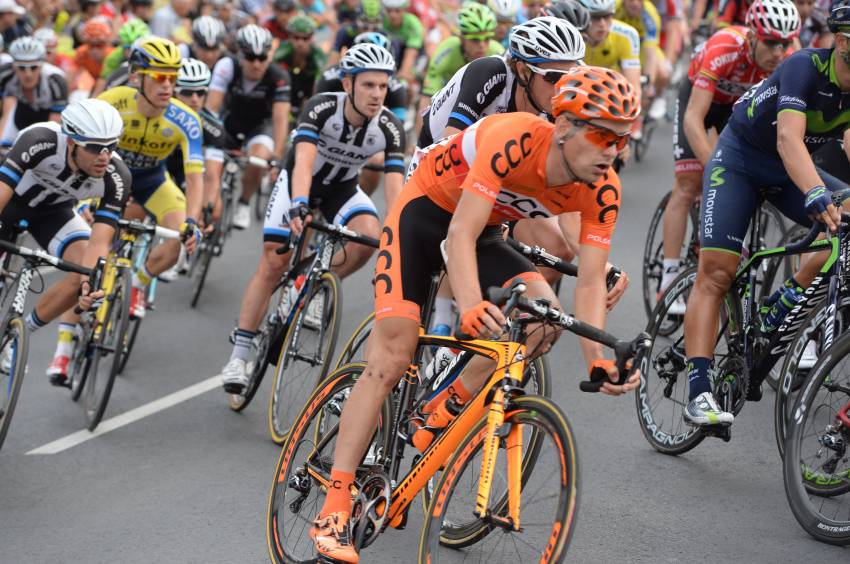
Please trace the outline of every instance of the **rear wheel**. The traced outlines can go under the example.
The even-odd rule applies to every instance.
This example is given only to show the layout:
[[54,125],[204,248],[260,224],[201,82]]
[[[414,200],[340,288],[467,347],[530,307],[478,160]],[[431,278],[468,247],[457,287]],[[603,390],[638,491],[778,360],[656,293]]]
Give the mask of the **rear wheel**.
[[1,449],[9,428],[26,371],[28,348],[28,335],[22,318],[15,316],[6,322],[0,342],[0,358],[3,364],[0,368],[0,447]]
[[220,244],[222,237],[218,228],[216,228],[216,232],[203,243],[196,261],[193,294],[191,305],[192,309],[196,307],[204,287],[205,281],[214,255],[213,251],[216,246]]
[[[335,371],[319,385],[305,404],[284,444],[279,457],[269,497],[267,517],[267,544],[271,561],[279,563],[299,563],[316,562],[315,550],[307,535],[310,525],[322,506],[327,489],[324,485],[330,477],[334,450],[339,431],[340,416],[347,398],[365,368],[364,364],[352,364]],[[386,449],[393,411],[392,402],[389,398],[383,403],[376,431],[368,452],[355,474],[357,480],[362,480]]]
[[[642,283],[644,305],[647,317],[651,318],[657,303],[657,297],[661,289],[661,284],[663,273],[663,216],[672,193],[667,193],[656,208],[650,222],[644,249]],[[682,270],[697,264],[698,242],[698,204],[694,204],[689,213],[683,247],[680,251],[679,256],[684,258]]]

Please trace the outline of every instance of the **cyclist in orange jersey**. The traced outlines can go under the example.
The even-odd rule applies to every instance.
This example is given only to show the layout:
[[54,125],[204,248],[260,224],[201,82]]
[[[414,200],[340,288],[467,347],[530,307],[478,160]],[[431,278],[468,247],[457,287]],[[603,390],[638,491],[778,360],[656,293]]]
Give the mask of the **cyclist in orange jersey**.
[[[528,298],[545,298],[558,305],[557,297],[533,265],[500,238],[500,223],[507,219],[551,216],[570,211],[581,212],[580,269],[575,292],[576,317],[600,328],[605,322],[605,267],[620,204],[620,183],[611,166],[619,151],[628,143],[630,127],[639,113],[638,97],[624,77],[606,68],[580,66],[568,70],[558,83],[553,101],[554,124],[525,112],[490,115],[457,134],[425,149],[385,220],[375,274],[376,320],[367,354],[367,366],[348,399],[342,413],[327,498],[310,532],[320,556],[343,562],[359,561],[350,536],[351,486],[378,419],[381,404],[407,369],[417,344],[421,312],[429,287],[431,273],[442,267],[441,241],[445,240],[447,271],[461,315],[461,331],[474,337],[498,338],[506,321],[498,307],[482,299],[482,289],[509,284],[518,277],[526,281]],[[428,403],[423,410],[428,428],[436,430],[431,417],[450,398],[460,406],[471,399],[495,368],[490,359],[472,359],[462,376]],[[581,345],[588,368],[602,367],[613,381],[618,375],[613,361],[604,359],[600,344],[582,340]],[[556,332],[530,330],[527,344],[530,356],[542,353],[558,338]],[[605,384],[602,392],[618,396],[639,385],[638,374],[623,385]]]

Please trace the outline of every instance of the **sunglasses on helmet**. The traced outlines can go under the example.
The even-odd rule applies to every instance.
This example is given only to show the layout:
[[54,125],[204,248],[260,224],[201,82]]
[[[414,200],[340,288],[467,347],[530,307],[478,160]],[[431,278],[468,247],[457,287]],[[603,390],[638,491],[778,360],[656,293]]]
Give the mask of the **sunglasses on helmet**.
[[585,128],[587,140],[600,149],[606,149],[615,145],[618,151],[622,151],[626,146],[630,139],[631,133],[629,132],[622,134],[602,126],[597,125],[585,120],[574,118],[567,118],[571,123],[578,127]]

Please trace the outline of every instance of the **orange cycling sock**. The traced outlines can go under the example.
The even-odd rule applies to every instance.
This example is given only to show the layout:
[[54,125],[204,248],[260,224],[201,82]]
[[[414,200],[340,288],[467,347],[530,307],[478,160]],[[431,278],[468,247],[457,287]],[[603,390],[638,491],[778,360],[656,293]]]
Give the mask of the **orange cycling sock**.
[[350,515],[352,502],[351,489],[355,478],[354,474],[350,472],[346,472],[333,468],[331,472],[330,483],[324,504],[319,514],[319,518],[324,518],[333,513],[343,512]]

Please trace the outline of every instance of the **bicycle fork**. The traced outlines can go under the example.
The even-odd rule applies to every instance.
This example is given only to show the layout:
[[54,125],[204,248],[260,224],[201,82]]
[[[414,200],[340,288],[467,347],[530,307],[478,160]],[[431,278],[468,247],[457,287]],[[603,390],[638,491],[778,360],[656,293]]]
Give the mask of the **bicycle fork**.
[[[522,434],[519,426],[505,424],[505,410],[509,405],[517,386],[521,385],[522,380],[526,349],[524,344],[512,342],[507,344],[501,363],[505,368],[505,378],[494,390],[489,405],[483,449],[483,457],[480,471],[478,492],[475,511],[476,516],[493,524],[516,531],[520,531],[520,506],[522,459]],[[494,515],[489,511],[489,501],[499,444],[504,438],[506,445],[508,502],[508,516],[505,518]]]

